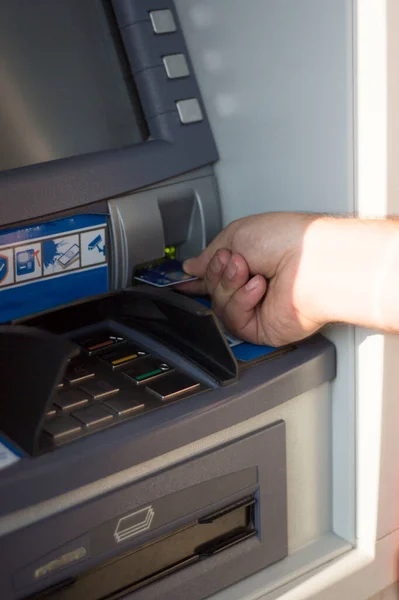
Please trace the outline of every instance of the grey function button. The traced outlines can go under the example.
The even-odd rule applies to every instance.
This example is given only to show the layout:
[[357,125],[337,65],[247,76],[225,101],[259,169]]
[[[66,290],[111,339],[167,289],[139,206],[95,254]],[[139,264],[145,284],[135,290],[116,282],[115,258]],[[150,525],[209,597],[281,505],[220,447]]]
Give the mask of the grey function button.
[[54,404],[60,408],[65,411],[74,409],[84,405],[88,402],[88,395],[83,393],[80,389],[71,388],[64,391],[58,393],[54,400]]
[[46,412],[46,418],[51,418],[56,416],[56,408],[53,404]]
[[44,431],[56,442],[68,437],[80,433],[81,429],[81,425],[75,420],[70,417],[66,416],[62,416],[53,419],[46,423],[44,427]]
[[202,111],[199,103],[196,98],[190,98],[192,99],[181,100],[176,103],[177,108],[180,120],[184,124],[190,124],[202,121],[203,117]]
[[66,381],[71,384],[76,384],[87,379],[93,378],[95,373],[92,366],[88,362],[82,361],[77,361],[75,362],[71,362],[67,369],[65,376]]
[[176,23],[174,17],[172,13],[169,9],[165,9],[161,10],[154,10],[149,13],[154,33],[159,34],[165,34],[175,32],[177,29]]
[[127,416],[132,414],[144,408],[144,403],[142,402],[142,398],[135,397],[133,390],[131,393],[127,392],[119,393],[119,394],[108,399],[104,400],[103,404],[110,409],[119,416]]
[[169,79],[175,79],[187,77],[190,73],[188,64],[186,58],[184,54],[175,54],[162,57],[166,73]]
[[151,393],[161,400],[166,401],[174,399],[182,395],[199,389],[200,384],[186,375],[181,373],[172,373],[163,378],[148,384],[147,391]]
[[118,387],[110,383],[109,381],[101,379],[95,379],[81,385],[80,389],[94,399],[100,399],[116,393],[120,390]]
[[88,428],[92,428],[106,423],[114,418],[112,414],[100,405],[94,405],[89,407],[72,414],[77,419],[84,425]]

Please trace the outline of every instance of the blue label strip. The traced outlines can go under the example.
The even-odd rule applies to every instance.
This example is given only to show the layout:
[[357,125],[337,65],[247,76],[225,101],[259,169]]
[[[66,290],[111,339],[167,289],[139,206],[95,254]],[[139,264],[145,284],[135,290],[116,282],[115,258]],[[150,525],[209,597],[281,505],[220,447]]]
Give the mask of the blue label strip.
[[255,345],[245,342],[241,344],[233,347],[232,351],[237,360],[244,362],[248,362],[275,352],[277,349],[273,347],[267,346],[259,346]]
[[9,444],[4,441],[1,437],[0,439],[0,470],[7,468],[19,461],[22,455],[19,453],[15,452],[15,450],[11,448]]
[[28,316],[87,297],[105,293],[109,290],[107,252],[107,219],[106,215],[77,215],[77,216],[44,223],[37,225],[0,232],[0,322],[6,322]]

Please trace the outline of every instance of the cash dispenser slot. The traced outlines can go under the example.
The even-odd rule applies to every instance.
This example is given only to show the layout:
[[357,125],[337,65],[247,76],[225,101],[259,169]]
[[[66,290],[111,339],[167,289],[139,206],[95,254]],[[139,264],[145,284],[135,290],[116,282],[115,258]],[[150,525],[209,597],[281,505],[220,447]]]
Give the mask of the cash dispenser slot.
[[[200,600],[284,558],[287,554],[287,495],[285,422],[276,421],[258,430],[225,442],[189,458],[181,456],[177,463],[106,491],[102,479],[97,480],[101,493],[87,500],[82,497],[81,488],[75,490],[77,503],[63,507],[56,513],[29,524],[0,538],[0,551],[6,557],[8,568],[0,574],[1,599],[42,598],[48,600],[114,600],[133,597],[142,600],[189,598]],[[46,462],[61,462],[71,448],[65,448],[60,452],[33,462],[43,471]],[[105,458],[101,453],[102,464],[113,459],[108,445]],[[77,451],[74,458],[81,463],[85,457]],[[123,452],[131,454],[129,448],[123,443]],[[89,470],[97,467],[91,459]]]
[[143,545],[133,551],[125,553],[74,578],[70,578],[28,598],[48,600],[115,600],[202,560],[206,560],[215,555],[256,535],[255,516],[255,496],[249,496],[170,533]]

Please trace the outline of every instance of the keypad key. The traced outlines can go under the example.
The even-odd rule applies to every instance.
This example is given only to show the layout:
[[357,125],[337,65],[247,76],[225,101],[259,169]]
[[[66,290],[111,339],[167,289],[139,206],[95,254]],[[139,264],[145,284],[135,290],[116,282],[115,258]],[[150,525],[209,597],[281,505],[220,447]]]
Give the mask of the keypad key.
[[136,359],[144,357],[149,354],[145,351],[136,347],[131,344],[123,344],[123,345],[112,350],[107,351],[100,354],[100,358],[109,364],[114,369],[122,368]]
[[163,401],[168,401],[176,398],[182,395],[199,389],[200,384],[185,374],[175,372],[170,374],[165,377],[148,384],[147,391],[153,394],[159,399]]
[[64,411],[72,410],[88,403],[90,397],[77,388],[70,388],[57,394],[54,400],[54,404]]
[[51,405],[49,409],[47,409],[46,414],[46,418],[51,418],[55,417],[57,412],[56,410],[56,406],[55,405]]
[[140,360],[133,364],[131,368],[124,370],[125,374],[137,384],[143,384],[164,374],[171,371],[173,369],[168,365],[159,360],[150,358]]
[[117,393],[119,390],[118,386],[113,384],[106,380],[102,379],[93,379],[79,386],[79,389],[89,396],[94,399],[100,399]]
[[97,427],[106,423],[113,420],[114,416],[113,414],[101,405],[93,405],[91,406],[73,413],[73,417],[82,423],[85,427],[90,428]]
[[117,344],[121,344],[126,342],[126,338],[116,333],[109,330],[104,330],[92,333],[86,337],[83,337],[75,341],[87,351],[90,355],[98,353],[107,348],[109,348]]
[[128,391],[121,392],[117,395],[103,401],[103,403],[106,407],[110,409],[117,415],[121,417],[130,415],[143,409],[144,405],[142,395],[135,394],[134,390],[131,392],[126,392]]
[[44,431],[51,437],[54,442],[62,441],[65,438],[79,434],[81,431],[81,424],[72,418],[68,416],[61,416],[53,419],[46,423],[44,427]]
[[82,360],[78,360],[70,363],[67,369],[65,376],[65,381],[73,385],[94,377],[95,371],[92,365],[86,361]]

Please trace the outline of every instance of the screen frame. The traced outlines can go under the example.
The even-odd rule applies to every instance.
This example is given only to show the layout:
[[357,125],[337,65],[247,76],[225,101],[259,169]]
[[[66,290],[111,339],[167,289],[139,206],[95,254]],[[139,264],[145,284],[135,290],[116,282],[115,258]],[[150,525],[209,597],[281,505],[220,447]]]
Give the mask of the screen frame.
[[[217,161],[218,154],[173,0],[111,0],[133,78],[149,132],[149,138],[142,143],[118,149],[77,156],[0,172],[0,227],[38,220],[49,215],[61,215],[98,202],[122,195]],[[195,97],[201,105],[203,121],[190,124],[181,124],[175,102]],[[168,79],[163,64],[163,56],[185,53],[190,72],[189,76],[177,79]],[[173,14],[176,24],[176,31],[160,35],[154,33],[150,17],[150,11],[169,9]]]

